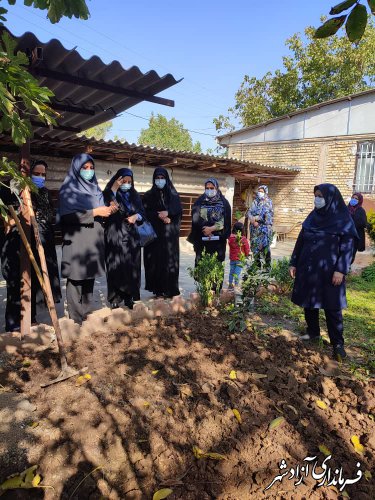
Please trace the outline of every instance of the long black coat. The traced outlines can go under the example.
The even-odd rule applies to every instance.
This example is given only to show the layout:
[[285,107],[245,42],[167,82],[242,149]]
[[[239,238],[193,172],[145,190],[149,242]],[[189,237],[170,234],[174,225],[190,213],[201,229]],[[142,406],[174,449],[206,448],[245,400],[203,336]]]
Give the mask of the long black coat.
[[[144,212],[141,199],[138,193],[133,189],[131,201],[134,209],[130,213],[120,201],[119,196],[115,199],[119,203],[120,209],[106,220],[105,227],[105,253],[108,293],[108,300],[111,302],[116,295],[117,290],[127,295],[134,300],[140,300],[141,268],[141,251],[139,235],[136,228],[136,224],[131,224],[127,222],[126,218],[136,213],[144,217]],[[103,193],[106,204],[114,200],[114,194],[110,188],[106,188]]]
[[351,215],[357,231],[359,238],[360,239],[355,242],[356,248],[359,252],[363,252],[365,249],[365,230],[367,226],[367,219],[366,212],[362,207],[358,207],[356,211]]
[[[61,298],[61,292],[55,242],[55,236],[52,224],[53,214],[53,205],[47,188],[41,188],[38,193],[32,193],[32,202],[36,218],[38,224],[39,234],[46,258],[47,268],[52,290],[54,301],[59,302]],[[3,232],[3,244],[1,248],[1,255],[2,271],[4,278],[7,282],[8,286],[15,286],[20,287],[20,252],[21,240],[17,228],[14,226],[6,236]],[[0,191],[0,195],[3,201],[8,205],[12,205],[15,209],[19,209],[19,201],[7,188],[3,187]],[[44,297],[38,280],[32,266],[31,265],[33,297],[34,295],[37,302],[44,302]],[[35,258],[40,268],[40,262],[38,253],[36,247],[34,235],[32,230],[31,246]]]
[[[182,211],[181,203],[175,203],[165,207],[160,206],[153,190],[151,189],[143,195],[143,201],[146,217],[151,223],[157,235],[157,239],[148,245],[144,249],[145,283],[145,289],[150,291],[157,295],[175,296],[180,294],[179,287],[179,259],[180,253],[179,244],[179,240]],[[158,217],[158,211],[167,210],[168,216],[171,220],[170,224],[164,224],[162,220]]]
[[188,239],[189,242],[193,244],[196,255],[196,264],[199,259],[204,248],[209,255],[217,252],[219,261],[222,262],[225,260],[226,246],[227,239],[229,238],[231,231],[231,208],[229,203],[226,198],[222,195],[222,200],[224,204],[224,228],[221,230],[213,233],[214,236],[219,236],[219,240],[209,241],[202,241],[202,237],[203,235],[202,230],[204,226],[208,225],[207,221],[202,218],[200,212],[202,201],[205,195],[203,195],[197,199],[192,208],[192,229]]
[[290,265],[296,268],[296,275],[292,295],[292,302],[304,308],[319,308],[333,310],[339,310],[347,307],[345,278],[340,286],[332,286],[332,278],[335,271],[347,275],[350,266],[353,250],[354,237],[350,236],[341,236],[324,232],[315,232],[302,229],[299,235],[291,258]]
[[71,280],[81,280],[92,279],[105,275],[104,254],[104,231],[102,223],[102,217],[93,217],[93,210],[89,210],[63,215],[61,218],[61,225],[63,237],[62,246],[62,253],[61,272],[62,276]]

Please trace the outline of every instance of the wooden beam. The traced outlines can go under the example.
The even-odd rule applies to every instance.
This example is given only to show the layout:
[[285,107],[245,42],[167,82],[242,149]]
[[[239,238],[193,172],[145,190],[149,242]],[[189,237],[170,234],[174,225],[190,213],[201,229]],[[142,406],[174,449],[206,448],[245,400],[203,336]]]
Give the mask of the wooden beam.
[[[29,258],[25,246],[21,244],[20,247],[20,265],[21,291],[20,295],[21,299],[21,317],[20,328],[22,338],[26,335],[30,334],[31,322],[31,267]],[[25,234],[28,241],[31,242],[31,225],[30,214],[24,194],[22,192],[22,200],[21,223]],[[30,141],[29,139],[21,146],[20,155],[20,165],[25,174],[29,176],[30,170]]]
[[172,107],[174,107],[174,101],[172,100],[159,97],[134,90],[119,87],[101,82],[94,81],[89,79],[75,76],[46,68],[36,67],[30,68],[31,73],[35,76],[48,78],[62,82],[65,82],[80,86],[108,92],[114,94],[118,94],[141,100],[155,103]]
[[208,170],[209,170],[217,168],[217,164],[215,163],[210,164],[212,165],[205,165],[201,167],[198,167],[198,170],[203,170],[201,171]]

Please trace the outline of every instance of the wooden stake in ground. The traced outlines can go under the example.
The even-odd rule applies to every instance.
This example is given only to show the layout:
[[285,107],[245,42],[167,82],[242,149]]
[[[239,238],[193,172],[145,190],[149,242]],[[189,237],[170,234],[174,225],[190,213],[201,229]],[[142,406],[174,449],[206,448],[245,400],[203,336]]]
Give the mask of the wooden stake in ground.
[[18,217],[13,207],[9,206],[9,210],[16,224],[27,253],[36,273],[46,300],[47,305],[53,325],[59,350],[61,366],[61,371],[58,377],[40,386],[44,387],[62,381],[79,374],[88,369],[86,367],[78,371],[70,367],[67,362],[64,343],[62,337],[54,302],[47,267],[44,251],[40,238],[39,231],[31,201],[29,189],[26,189],[25,199],[30,213],[31,223],[33,227],[35,236],[36,244],[38,251],[44,278],[43,277],[33,254],[33,252],[24,232]]

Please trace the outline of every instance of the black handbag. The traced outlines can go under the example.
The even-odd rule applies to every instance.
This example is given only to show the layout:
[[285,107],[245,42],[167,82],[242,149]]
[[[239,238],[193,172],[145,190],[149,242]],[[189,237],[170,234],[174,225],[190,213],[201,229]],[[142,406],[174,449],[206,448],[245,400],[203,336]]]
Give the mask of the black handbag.
[[137,223],[136,226],[139,235],[140,241],[140,245],[141,247],[145,247],[152,242],[157,238],[157,235],[155,231],[150,222],[145,219],[143,219],[142,223],[138,225]]

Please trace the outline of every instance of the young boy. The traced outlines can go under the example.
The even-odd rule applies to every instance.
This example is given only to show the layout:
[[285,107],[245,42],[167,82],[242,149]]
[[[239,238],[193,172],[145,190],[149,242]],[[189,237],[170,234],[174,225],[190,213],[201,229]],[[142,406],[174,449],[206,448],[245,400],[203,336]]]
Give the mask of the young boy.
[[241,261],[241,255],[248,256],[250,251],[250,247],[249,243],[247,239],[244,235],[244,225],[240,222],[236,222],[233,226],[231,235],[228,240],[230,251],[229,250],[230,263],[229,288],[233,288],[233,280],[236,287],[239,283],[239,280],[243,265]]

